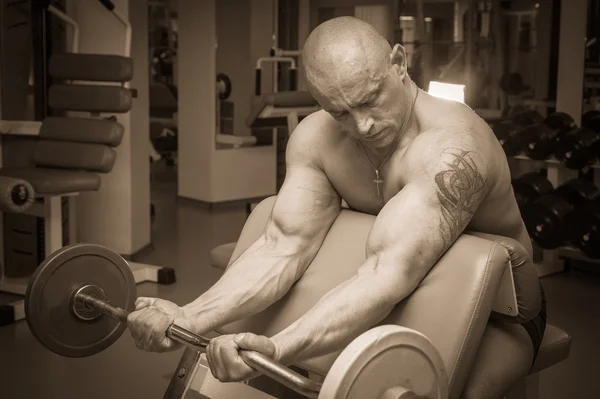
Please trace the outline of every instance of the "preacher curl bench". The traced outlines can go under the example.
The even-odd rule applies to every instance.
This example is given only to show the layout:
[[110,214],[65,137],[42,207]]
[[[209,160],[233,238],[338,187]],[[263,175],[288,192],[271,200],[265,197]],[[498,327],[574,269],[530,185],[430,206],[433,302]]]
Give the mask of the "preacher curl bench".
[[[502,284],[505,268],[513,266],[511,260],[526,253],[514,240],[505,237],[465,233],[439,261],[411,296],[401,303],[382,324],[396,324],[416,330],[429,338],[442,357],[448,379],[449,398],[459,398],[466,381],[482,334],[488,320],[503,305],[498,300],[498,292],[503,290]],[[261,313],[222,328],[221,333],[250,332],[271,336],[282,330],[296,320],[330,290],[353,275],[364,259],[364,248],[374,217],[344,209],[329,232],[319,252],[304,275],[284,298]],[[539,353],[528,377],[513,388],[507,399],[538,399],[538,372],[565,360],[569,356],[571,337],[553,324],[547,326]],[[270,216],[275,196],[262,201],[251,213],[237,242],[224,244],[213,249],[210,254],[212,266],[225,269],[260,236]],[[308,361],[298,366],[313,375],[326,376],[339,353]],[[204,373],[198,372],[190,387],[204,394],[220,386],[204,368]],[[460,281],[460,284],[452,284],[448,281]]]

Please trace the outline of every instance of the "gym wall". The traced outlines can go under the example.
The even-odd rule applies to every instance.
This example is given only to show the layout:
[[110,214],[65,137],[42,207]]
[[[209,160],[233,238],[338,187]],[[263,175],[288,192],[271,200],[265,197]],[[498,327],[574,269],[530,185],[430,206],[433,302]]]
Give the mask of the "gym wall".
[[[275,192],[275,176],[271,169],[276,163],[273,147],[258,146],[249,150],[231,149],[216,149],[215,92],[216,63],[217,51],[214,47],[217,43],[216,9],[218,1],[213,0],[179,0],[178,5],[178,88],[179,92],[178,111],[178,157],[178,197],[209,203],[233,200],[250,192],[252,197],[260,197]],[[250,75],[247,84],[254,85],[254,64],[259,57],[268,56],[272,45],[273,9],[271,1],[250,0],[249,25],[250,36],[236,44],[236,48],[249,47],[249,63],[240,68],[247,68]],[[272,73],[269,69],[264,70],[262,90],[267,93],[272,91]],[[236,102],[236,118],[246,118],[239,109]],[[241,104],[250,102],[251,96],[242,97]],[[232,78],[234,93],[240,83]]]
[[221,0],[216,3],[216,26],[217,34],[216,71],[228,75],[232,82],[232,93],[228,100],[234,102],[234,134],[242,136],[251,135],[251,131],[245,124],[245,118],[250,112],[252,98],[254,90],[254,62],[250,55],[249,38],[253,37],[250,28],[251,0]]
[[[359,6],[376,5],[387,5],[391,11],[396,9],[394,0],[363,0],[359,1],[353,0],[310,0],[310,8],[311,12],[310,23],[311,31],[322,22],[335,17],[344,16],[355,16],[355,7]],[[318,16],[321,12],[321,18]]]

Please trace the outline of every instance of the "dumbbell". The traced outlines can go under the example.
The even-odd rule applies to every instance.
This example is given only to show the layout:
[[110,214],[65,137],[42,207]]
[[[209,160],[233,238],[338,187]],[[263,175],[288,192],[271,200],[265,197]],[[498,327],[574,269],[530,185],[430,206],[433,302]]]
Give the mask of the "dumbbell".
[[582,121],[581,125],[586,127],[588,126],[590,121],[595,118],[600,116],[600,110],[589,110],[582,115]]
[[595,199],[578,208],[569,218],[567,226],[567,232],[570,243],[580,250],[585,254],[591,258],[600,259],[600,197]]
[[524,128],[543,121],[543,117],[537,111],[529,110],[512,116],[508,119],[496,125],[494,129],[494,133],[498,139],[507,156],[513,156],[522,152],[527,140],[522,134],[527,130]]
[[564,163],[567,168],[575,170],[579,170],[591,164],[597,159],[600,154],[600,116],[586,119],[585,123],[581,128],[575,129],[559,138],[556,145],[555,156],[558,160]]
[[519,209],[523,209],[524,206],[537,199],[554,191],[554,188],[551,182],[544,176],[536,172],[530,172],[512,181],[513,190]]
[[[53,253],[37,268],[28,285],[25,300],[26,321],[34,337],[49,350],[66,357],[82,357],[94,355],[111,346],[125,332],[128,313],[134,310],[136,297],[136,283],[130,267],[122,257],[105,247],[93,244],[74,244],[62,248]],[[240,357],[251,367],[280,383],[310,398],[333,399],[360,397],[365,392],[379,392],[373,398],[417,398],[448,399],[448,382],[443,359],[429,339],[417,331],[397,325],[381,325],[371,329],[359,336],[339,355],[322,383],[307,378],[257,352],[245,350],[239,350]],[[210,340],[172,324],[166,332],[167,336],[199,352],[205,352]],[[390,370],[390,360],[394,366]]]
[[541,123],[536,123],[526,128],[522,136],[528,140],[524,147],[524,151],[527,156],[534,160],[545,160],[555,153],[556,146],[561,137],[573,130],[577,128],[576,124],[572,117],[566,113],[561,112],[557,112],[550,115]]
[[567,220],[573,212],[588,201],[598,197],[600,194],[600,190],[592,183],[586,180],[580,179],[571,179],[557,188],[556,190],[537,199],[524,206],[522,210],[522,216],[528,231],[532,239],[543,249],[555,249],[564,244],[567,240]]

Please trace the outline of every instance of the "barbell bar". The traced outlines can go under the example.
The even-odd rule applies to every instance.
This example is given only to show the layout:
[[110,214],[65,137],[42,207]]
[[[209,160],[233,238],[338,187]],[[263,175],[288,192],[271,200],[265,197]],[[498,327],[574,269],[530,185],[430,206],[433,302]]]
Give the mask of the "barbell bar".
[[[317,398],[322,384],[304,377],[288,368],[260,353],[248,350],[238,350],[239,354],[246,364],[293,390],[311,398]],[[92,293],[100,288],[98,286],[89,285],[78,288],[74,291],[72,305],[74,314],[81,318],[79,314],[81,306],[89,310],[94,310],[101,314],[105,315],[123,323],[127,323],[127,318],[130,313],[103,300],[98,298]],[[205,352],[210,340],[172,323],[166,331],[166,336],[184,345],[192,348],[200,352]]]

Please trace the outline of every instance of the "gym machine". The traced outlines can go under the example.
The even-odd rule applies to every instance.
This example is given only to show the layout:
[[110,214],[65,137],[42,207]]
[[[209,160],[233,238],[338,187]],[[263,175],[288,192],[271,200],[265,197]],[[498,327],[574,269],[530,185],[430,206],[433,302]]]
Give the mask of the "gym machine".
[[[131,26],[110,1],[100,0],[106,9],[112,12],[126,29],[125,56],[79,53],[79,26],[74,20],[52,5],[47,8],[49,12],[73,27],[73,39],[70,53],[56,53],[50,60],[49,73],[57,82],[49,89],[49,106],[56,110],[89,113],[88,117],[77,116],[48,117],[42,122],[24,122],[2,121],[3,134],[18,134],[23,133],[38,136],[33,155],[34,168],[0,168],[1,181],[11,190],[10,199],[15,205],[5,206],[5,210],[30,214],[44,219],[44,252],[47,256],[65,245],[77,243],[76,226],[76,200],[79,193],[97,191],[101,183],[100,174],[110,173],[116,160],[115,148],[119,146],[125,133],[124,128],[114,117],[100,117],[100,113],[126,113],[132,108],[135,91],[130,89],[128,83],[133,75],[133,60],[129,57],[131,44]],[[129,266],[137,284],[148,281],[163,284],[172,284],[175,280],[174,269],[131,262]],[[25,295],[29,275],[6,264],[0,269],[0,291],[21,296]],[[23,299],[0,307],[0,324],[7,324],[25,318]],[[63,213],[68,213],[68,231],[63,231]],[[112,85],[100,84],[95,82],[108,82],[117,83]],[[74,81],[85,81],[91,83],[79,84]]]

